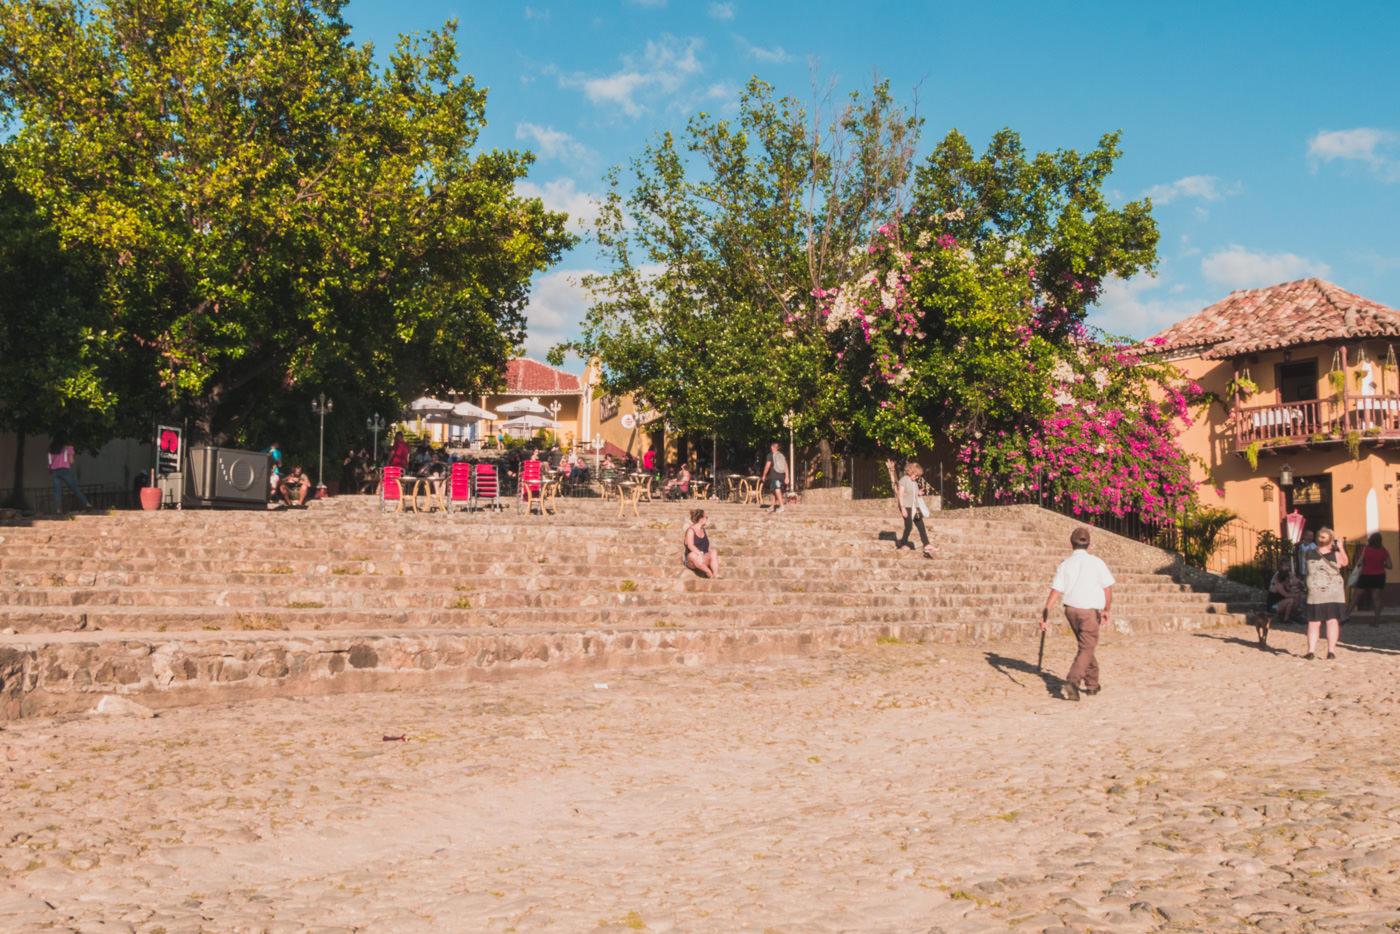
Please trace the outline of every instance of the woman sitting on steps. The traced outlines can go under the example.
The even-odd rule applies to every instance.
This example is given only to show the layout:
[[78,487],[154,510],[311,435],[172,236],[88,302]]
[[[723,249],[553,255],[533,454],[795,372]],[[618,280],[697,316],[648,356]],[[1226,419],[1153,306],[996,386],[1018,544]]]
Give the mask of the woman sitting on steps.
[[690,512],[690,522],[684,534],[684,543],[685,555],[683,562],[686,567],[711,579],[719,579],[719,563],[717,551],[712,548],[705,528],[708,520],[705,510],[696,508]]

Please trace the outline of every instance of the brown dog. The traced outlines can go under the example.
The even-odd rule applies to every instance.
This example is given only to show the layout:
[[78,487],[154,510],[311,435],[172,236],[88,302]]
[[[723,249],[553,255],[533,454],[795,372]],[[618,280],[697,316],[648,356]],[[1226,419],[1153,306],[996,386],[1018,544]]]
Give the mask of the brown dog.
[[1271,625],[1271,617],[1269,613],[1265,611],[1256,611],[1253,620],[1253,624],[1256,629],[1258,641],[1262,645],[1267,645],[1267,640]]

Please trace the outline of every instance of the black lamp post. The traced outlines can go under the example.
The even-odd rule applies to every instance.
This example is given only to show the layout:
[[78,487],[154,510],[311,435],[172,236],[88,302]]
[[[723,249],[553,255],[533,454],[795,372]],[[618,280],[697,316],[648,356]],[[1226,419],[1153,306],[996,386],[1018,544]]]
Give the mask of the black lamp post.
[[316,496],[319,498],[324,496],[325,487],[323,481],[324,437],[324,428],[325,416],[333,410],[333,403],[322,391],[317,399],[311,401],[312,412],[320,417],[320,448],[318,456],[318,480]]

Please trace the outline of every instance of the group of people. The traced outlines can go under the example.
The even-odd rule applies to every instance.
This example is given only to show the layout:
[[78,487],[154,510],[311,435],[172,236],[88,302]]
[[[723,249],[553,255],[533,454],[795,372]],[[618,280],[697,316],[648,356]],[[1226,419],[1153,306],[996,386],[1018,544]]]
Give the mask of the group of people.
[[282,454],[279,443],[275,442],[265,451],[271,458],[269,473],[269,497],[268,508],[273,509],[283,506],[299,508],[304,508],[307,500],[312,495],[312,485],[302,466],[298,464],[285,469],[282,462]]
[[[1324,638],[1327,660],[1335,659],[1341,623],[1349,617],[1363,594],[1370,597],[1374,621],[1378,623],[1383,605],[1381,596],[1392,561],[1379,533],[1373,533],[1357,551],[1351,575],[1345,573],[1350,563],[1344,540],[1325,526],[1305,536],[1297,551],[1303,574],[1294,574],[1291,560],[1281,561],[1270,585],[1270,607],[1284,620],[1301,618],[1306,624],[1306,660],[1316,659]],[[1088,527],[1078,527],[1071,533],[1072,554],[1058,566],[1041,614],[1041,631],[1049,629],[1049,613],[1057,601],[1062,602],[1066,618],[1077,640],[1077,654],[1061,687],[1061,697],[1077,702],[1082,694],[1095,695],[1102,689],[1095,652],[1101,627],[1110,617],[1114,579],[1102,560],[1088,553],[1090,534]],[[1255,622],[1261,644],[1266,644],[1271,618],[1260,613]],[[1353,591],[1348,598],[1348,583]]]
[[[1373,625],[1379,622],[1384,603],[1383,594],[1387,573],[1394,565],[1379,532],[1372,533],[1351,560],[1347,553],[1344,539],[1338,538],[1330,527],[1323,527],[1315,533],[1305,531],[1297,550],[1298,573],[1293,570],[1294,561],[1281,559],[1269,587],[1269,609],[1277,613],[1280,619],[1306,622],[1308,635],[1306,659],[1315,659],[1319,640],[1325,634],[1328,660],[1334,658],[1342,622],[1349,618],[1363,597],[1368,599],[1373,616]],[[1255,623],[1259,641],[1266,645],[1272,619],[1265,613],[1258,616]],[[1348,566],[1354,567],[1348,576],[1344,572]]]

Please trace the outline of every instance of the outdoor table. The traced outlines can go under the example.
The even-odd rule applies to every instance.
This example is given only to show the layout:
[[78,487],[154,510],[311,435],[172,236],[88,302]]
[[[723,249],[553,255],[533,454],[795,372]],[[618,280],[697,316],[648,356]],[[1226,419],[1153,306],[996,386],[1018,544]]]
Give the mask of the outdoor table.
[[638,483],[633,480],[616,481],[616,485],[619,491],[619,505],[618,518],[622,517],[624,509],[628,502],[632,503],[634,515],[640,516],[636,506],[637,502],[635,492],[638,488]]
[[762,480],[760,476],[751,475],[743,478],[740,483],[741,504],[752,502],[756,504],[761,503],[762,498],[760,485]]
[[[412,482],[412,492],[408,497],[414,512],[430,512],[434,509],[445,510],[445,503],[443,493],[447,480],[445,477],[428,476],[418,477],[400,478],[401,491],[405,489],[408,482]],[[425,501],[424,506],[420,507],[419,502],[421,496]]]
[[645,479],[638,481],[623,481],[618,484],[620,490],[618,518],[621,518],[625,506],[630,502],[635,516],[639,517],[638,504],[644,500],[650,502],[652,498],[650,475],[644,475]]

